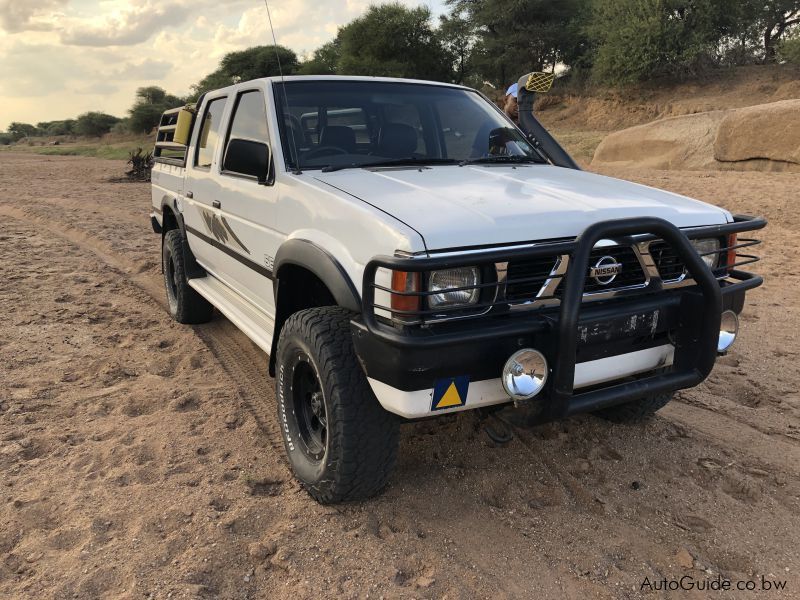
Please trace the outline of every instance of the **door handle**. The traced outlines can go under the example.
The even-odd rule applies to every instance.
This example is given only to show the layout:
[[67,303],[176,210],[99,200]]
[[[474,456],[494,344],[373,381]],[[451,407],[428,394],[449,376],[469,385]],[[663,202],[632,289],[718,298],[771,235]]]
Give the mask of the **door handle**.
[[213,200],[212,203],[212,207],[217,209],[221,208],[221,202],[217,200]]
[[187,191],[186,193],[186,197],[190,199],[194,198],[193,197],[193,192],[191,191]]

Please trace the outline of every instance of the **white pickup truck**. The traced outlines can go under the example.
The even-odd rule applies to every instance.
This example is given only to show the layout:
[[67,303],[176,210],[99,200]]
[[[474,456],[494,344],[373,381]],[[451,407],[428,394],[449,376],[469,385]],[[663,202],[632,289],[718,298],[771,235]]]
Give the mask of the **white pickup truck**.
[[166,112],[159,128],[152,179],[152,227],[162,237],[162,262],[170,313],[180,323],[203,323],[218,309],[269,355],[269,371],[276,379],[279,419],[289,460],[298,480],[322,503],[373,496],[386,485],[396,459],[401,422],[473,409],[492,410],[514,403],[541,422],[590,411],[616,420],[642,418],[666,404],[674,391],[701,383],[736,337],[746,290],[760,285],[762,279],[739,268],[757,258],[741,251],[758,242],[738,235],[765,226],[765,220],[738,215],[686,197],[582,171],[534,117],[530,80],[520,79],[520,127],[477,91],[461,86],[411,80],[331,76],[259,79],[205,94],[195,105]]

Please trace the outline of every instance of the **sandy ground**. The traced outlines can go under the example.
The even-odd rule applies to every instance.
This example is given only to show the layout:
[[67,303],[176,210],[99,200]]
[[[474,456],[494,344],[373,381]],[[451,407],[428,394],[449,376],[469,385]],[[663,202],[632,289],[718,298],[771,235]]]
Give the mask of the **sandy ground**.
[[[798,279],[795,256],[800,222],[795,204],[800,174],[623,172],[618,175],[716,202],[735,211],[761,214],[771,219],[758,271],[767,277],[766,286],[749,296],[742,338],[702,387],[684,393],[649,424],[616,426],[589,415],[521,432],[505,448],[492,445],[471,414],[405,426],[398,469],[388,492],[372,501],[333,507],[318,506],[292,481],[275,426],[273,381],[266,375],[266,357],[221,316],[201,327],[178,326],[167,316],[158,264],[158,238],[148,229],[149,186],[108,182],[124,170],[120,162],[0,153],[0,563],[0,598],[304,598],[308,597],[411,598],[705,598],[708,592],[652,592],[641,583],[689,576],[700,582],[723,576],[738,581],[787,580],[785,592],[752,592],[753,597],[799,597],[800,484],[800,397],[798,393]],[[732,590],[713,597],[744,597]]]

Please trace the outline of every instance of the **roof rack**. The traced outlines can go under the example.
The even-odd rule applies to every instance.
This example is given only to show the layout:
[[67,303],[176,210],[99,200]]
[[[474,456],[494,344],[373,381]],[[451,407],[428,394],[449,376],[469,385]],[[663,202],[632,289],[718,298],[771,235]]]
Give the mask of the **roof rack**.
[[162,114],[158,128],[154,154],[155,162],[185,167],[189,139],[196,113],[195,104],[189,104],[185,106],[168,110]]

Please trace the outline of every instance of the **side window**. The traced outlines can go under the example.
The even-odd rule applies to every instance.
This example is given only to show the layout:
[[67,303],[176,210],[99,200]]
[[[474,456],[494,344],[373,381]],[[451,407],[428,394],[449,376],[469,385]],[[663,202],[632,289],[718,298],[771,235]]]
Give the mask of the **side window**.
[[242,93],[238,97],[226,145],[234,138],[252,140],[269,144],[269,140],[265,102],[262,92],[256,90]]
[[226,98],[219,98],[211,101],[208,105],[203,116],[202,124],[198,141],[195,164],[197,167],[210,168],[212,161],[219,139],[219,134]]

